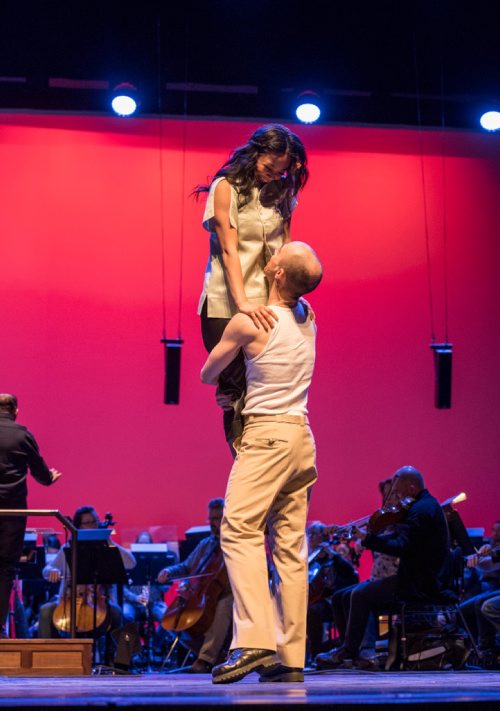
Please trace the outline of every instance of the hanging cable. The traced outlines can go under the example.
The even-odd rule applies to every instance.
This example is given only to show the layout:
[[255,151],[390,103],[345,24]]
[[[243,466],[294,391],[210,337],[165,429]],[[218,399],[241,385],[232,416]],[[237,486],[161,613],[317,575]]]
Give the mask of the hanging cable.
[[[165,404],[179,404],[181,354],[182,340],[180,336],[180,326],[182,290],[180,287],[178,321],[178,337],[174,339],[167,338],[166,317],[166,251],[164,207],[163,136],[163,122],[162,118],[163,110],[162,102],[161,39],[161,17],[159,13],[157,25],[157,51],[158,73],[157,89],[158,93],[159,147],[159,173],[160,207],[161,256],[162,262],[161,270],[162,288],[162,335],[161,342],[164,347],[164,395],[163,400]],[[183,229],[181,225],[181,237],[180,284],[182,284],[182,255]],[[183,224],[183,212],[181,220]]]
[[[179,258],[179,282],[178,305],[178,338],[181,338],[181,328],[183,295],[183,274],[184,252],[185,203],[186,183],[186,155],[187,133],[187,125],[188,93],[185,88],[183,101],[183,119],[182,142],[181,186],[182,190],[181,216],[180,233]],[[188,65],[189,29],[188,20],[186,17],[185,30],[184,80],[185,87],[188,85]]]
[[431,342],[435,344],[434,306],[433,302],[432,277],[429,232],[429,226],[425,179],[425,168],[422,128],[420,89],[420,83],[419,78],[416,33],[413,36],[413,54],[416,90],[416,104],[420,159],[422,195],[423,201],[424,223],[428,280],[429,305],[430,313]]
[[426,194],[425,168],[422,126],[420,82],[419,76],[416,32],[415,30],[413,48],[416,89],[416,102],[421,171],[427,264],[431,335],[431,348],[433,352],[435,380],[435,389],[434,404],[437,409],[449,409],[451,405],[452,349],[452,345],[448,343],[448,307],[446,214],[446,204],[445,200],[446,186],[444,140],[444,115],[443,66],[441,62],[441,125],[442,155],[442,188],[443,222],[444,268],[445,320],[445,343],[436,343],[434,315],[434,303],[432,285],[432,277],[430,247],[428,210]]
[[446,180],[447,176],[446,169],[447,165],[446,161],[445,122],[444,89],[444,69],[443,60],[441,56],[441,126],[442,180],[443,223],[443,277],[444,299],[444,316],[445,342],[448,343],[448,261],[447,238],[447,214],[446,203],[447,187]]
[[166,299],[165,244],[164,213],[164,190],[163,167],[163,134],[162,111],[162,101],[161,97],[162,93],[161,80],[161,20],[158,16],[157,29],[157,61],[158,65],[157,80],[158,123],[159,122],[158,136],[159,154],[159,180],[160,202],[160,223],[161,245],[161,272],[162,294],[162,340],[166,340],[167,336],[166,331]]

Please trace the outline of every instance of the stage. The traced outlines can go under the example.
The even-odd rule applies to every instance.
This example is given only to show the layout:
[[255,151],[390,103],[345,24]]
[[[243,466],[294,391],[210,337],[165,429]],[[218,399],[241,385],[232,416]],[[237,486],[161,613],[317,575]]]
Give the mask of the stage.
[[463,709],[500,709],[500,672],[473,671],[453,672],[372,672],[349,670],[307,674],[304,684],[261,684],[256,674],[252,674],[243,681],[228,685],[212,685],[210,675],[166,674],[158,673],[135,675],[42,678],[2,677],[0,689],[0,708],[31,709],[74,709],[78,707],[140,709],[204,708],[243,706],[246,710],[272,706],[313,706],[318,709],[346,710],[353,707],[374,709],[389,706],[392,710],[417,704],[426,709],[442,709],[456,707]]

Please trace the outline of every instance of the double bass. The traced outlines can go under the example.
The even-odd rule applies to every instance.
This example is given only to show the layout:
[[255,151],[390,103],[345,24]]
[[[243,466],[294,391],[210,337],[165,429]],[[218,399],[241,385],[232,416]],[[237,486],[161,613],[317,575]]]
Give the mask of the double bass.
[[218,601],[229,585],[221,547],[218,545],[203,558],[189,576],[182,578],[175,598],[164,613],[161,624],[165,630],[174,632],[185,631],[192,637],[197,637],[206,633],[213,621]]

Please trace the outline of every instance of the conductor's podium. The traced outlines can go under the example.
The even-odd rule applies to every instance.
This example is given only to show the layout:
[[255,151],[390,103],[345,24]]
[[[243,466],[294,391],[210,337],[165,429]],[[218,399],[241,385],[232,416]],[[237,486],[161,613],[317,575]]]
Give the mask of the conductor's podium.
[[69,676],[90,675],[92,670],[92,639],[0,639],[0,675],[5,676]]

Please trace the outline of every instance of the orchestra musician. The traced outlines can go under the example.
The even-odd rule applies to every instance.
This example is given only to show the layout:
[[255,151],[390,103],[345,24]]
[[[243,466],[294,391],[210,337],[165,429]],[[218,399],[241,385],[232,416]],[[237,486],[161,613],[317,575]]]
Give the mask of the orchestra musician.
[[331,627],[333,618],[331,598],[335,592],[354,585],[359,582],[358,573],[350,561],[340,554],[330,539],[327,528],[321,521],[314,521],[307,527],[309,580],[309,591],[307,617],[308,659],[314,659],[323,649],[324,625]]
[[[188,646],[197,651],[197,657],[191,666],[182,670],[191,673],[209,673],[213,667],[220,659],[231,627],[233,598],[220,546],[220,530],[223,513],[224,499],[215,497],[208,502],[208,518],[211,534],[202,540],[185,560],[177,564],[164,568],[158,575],[158,583],[165,583],[175,579],[194,576],[192,583],[194,591],[198,585],[208,584],[206,591],[206,613],[211,618],[204,624],[209,627],[200,635],[193,637],[189,627],[180,637],[185,640],[188,636]],[[215,572],[215,577],[212,581],[211,576],[203,577],[210,570]],[[196,632],[195,624],[192,629]]]
[[359,584],[352,591],[346,632],[344,642],[339,648],[317,655],[316,664],[319,669],[332,669],[340,667],[347,659],[357,661],[362,640],[371,614],[377,614],[378,607],[393,603],[400,599],[407,601],[432,601],[441,593],[443,582],[442,574],[449,560],[449,539],[446,520],[440,504],[426,489],[422,475],[415,467],[405,466],[394,473],[394,491],[400,501],[410,496],[413,500],[403,521],[391,534],[377,534],[359,530],[357,535],[365,548],[400,558],[397,574],[380,579],[367,581]]
[[492,534],[490,542],[481,546],[478,551],[466,557],[466,563],[469,569],[476,569],[480,572],[481,592],[463,602],[460,606],[462,612],[471,630],[475,633],[478,645],[487,663],[488,668],[495,668],[499,665],[493,660],[498,623],[500,619],[499,611],[500,589],[500,520],[492,526]]
[[[351,596],[354,586],[343,589],[335,593],[332,600],[334,622],[341,642],[344,642],[350,606]],[[359,665],[364,661],[367,668],[378,665],[376,658],[376,644],[378,625],[376,617],[371,613],[360,645],[359,658]],[[374,581],[397,575],[399,561],[397,557],[374,550],[372,552],[373,560],[369,580]],[[389,478],[378,483],[378,488],[381,495],[383,508],[397,504],[397,497],[395,493],[393,479]],[[365,549],[361,540],[354,540],[354,550],[359,560]],[[390,525],[383,528],[384,536],[395,532],[395,527]]]
[[[164,601],[164,595],[167,590],[167,586],[153,585],[125,585],[123,589],[123,612],[124,624],[136,622],[145,622],[147,618],[147,610],[154,621],[160,623],[166,611],[166,605]],[[153,543],[153,538],[149,531],[141,531],[136,538],[136,543]]]
[[[56,611],[66,604],[69,610],[70,575],[64,551],[70,544],[65,544],[59,551],[55,557],[43,570],[43,578],[52,583],[61,582],[58,598],[40,607],[38,638],[56,638],[60,636],[59,631],[55,623],[56,617]],[[97,606],[105,621],[99,626],[98,631],[101,635],[119,628],[122,620],[122,612],[117,603],[116,586],[97,586],[97,600],[93,599],[93,586],[77,585],[77,597],[91,595],[90,603]],[[93,506],[86,505],[78,508],[74,513],[73,520],[74,526],[78,529],[95,529],[100,527],[100,522],[98,514]],[[126,570],[130,570],[135,567],[136,562],[132,553],[116,543],[112,543],[117,547]],[[81,631],[92,633],[93,629]]]

